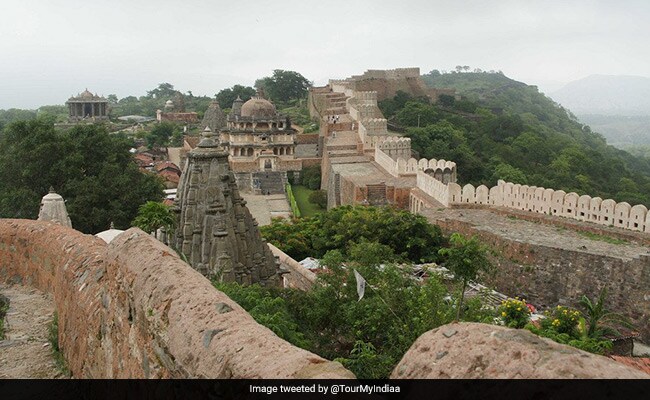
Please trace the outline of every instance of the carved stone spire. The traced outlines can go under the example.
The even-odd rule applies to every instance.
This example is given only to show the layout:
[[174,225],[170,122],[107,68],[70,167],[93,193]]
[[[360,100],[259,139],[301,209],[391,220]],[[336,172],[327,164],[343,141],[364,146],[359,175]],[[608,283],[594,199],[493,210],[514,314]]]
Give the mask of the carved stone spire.
[[274,256],[262,238],[257,225],[239,194],[234,176],[229,167],[228,154],[220,145],[213,131],[207,125],[202,134],[202,138],[197,147],[188,154],[188,161],[184,169],[179,186],[175,209],[179,214],[179,222],[174,241],[176,246],[187,258],[190,265],[209,278],[236,282],[244,284],[257,283],[267,286],[280,286],[282,273]]
[[72,227],[67,211],[63,197],[56,193],[55,192],[52,186],[49,189],[49,193],[42,198],[38,219],[41,221],[50,221],[68,227]]

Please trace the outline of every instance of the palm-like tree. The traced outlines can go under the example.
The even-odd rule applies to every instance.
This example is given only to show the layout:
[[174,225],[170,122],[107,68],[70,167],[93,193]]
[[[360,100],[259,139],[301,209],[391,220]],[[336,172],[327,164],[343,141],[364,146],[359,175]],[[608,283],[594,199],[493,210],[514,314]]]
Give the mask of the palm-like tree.
[[585,318],[587,325],[587,330],[586,335],[591,338],[600,339],[607,335],[620,335],[620,332],[616,329],[621,327],[632,328],[633,326],[625,316],[616,313],[610,312],[604,305],[607,294],[606,288],[603,288],[594,302],[585,295],[580,299],[580,303],[585,310]]

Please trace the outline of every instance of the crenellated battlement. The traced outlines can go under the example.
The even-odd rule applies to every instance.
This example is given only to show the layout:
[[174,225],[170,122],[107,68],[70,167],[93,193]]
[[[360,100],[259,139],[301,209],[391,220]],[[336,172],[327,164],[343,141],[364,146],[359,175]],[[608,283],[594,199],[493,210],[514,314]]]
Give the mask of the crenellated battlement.
[[[450,184],[447,193],[446,205],[461,204],[471,204],[502,207],[548,215],[552,215],[584,221],[606,226],[611,226],[639,232],[650,232],[650,214],[646,206],[638,204],[633,206],[626,202],[616,202],[611,199],[603,199],[586,195],[579,196],[577,193],[540,187],[517,184],[500,180],[497,185],[490,188],[484,185],[476,187],[470,184],[465,184],[462,188],[458,185]],[[430,187],[420,186],[420,179],[417,186],[429,195],[434,195]]]

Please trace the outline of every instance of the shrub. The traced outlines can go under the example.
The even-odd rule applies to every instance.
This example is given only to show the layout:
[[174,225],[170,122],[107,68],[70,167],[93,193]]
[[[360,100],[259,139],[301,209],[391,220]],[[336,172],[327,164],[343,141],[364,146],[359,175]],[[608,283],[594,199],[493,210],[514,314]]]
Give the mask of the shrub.
[[520,300],[517,298],[503,301],[499,309],[499,314],[505,325],[509,327],[519,329],[524,328],[530,319],[531,312],[525,300]]
[[578,326],[582,317],[580,312],[563,306],[558,305],[556,308],[551,311],[547,311],[544,313],[546,317],[542,322],[542,327],[545,329],[551,329],[560,334],[566,334],[572,337],[579,337]]

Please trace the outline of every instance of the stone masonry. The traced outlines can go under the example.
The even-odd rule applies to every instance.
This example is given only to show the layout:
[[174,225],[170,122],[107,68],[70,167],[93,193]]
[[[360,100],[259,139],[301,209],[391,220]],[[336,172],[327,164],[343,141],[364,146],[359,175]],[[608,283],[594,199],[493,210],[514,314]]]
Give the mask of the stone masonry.
[[239,193],[235,179],[228,163],[228,153],[221,147],[210,129],[206,127],[201,141],[195,149],[188,153],[188,161],[181,178],[176,206],[176,210],[179,214],[179,222],[175,240],[176,246],[186,257],[190,265],[208,278],[236,282],[244,284],[259,283],[263,285],[278,286],[281,282],[281,271],[271,251],[261,237],[256,221],[252,217]]
[[181,260],[173,250],[139,229],[132,228],[121,234],[108,245],[101,239],[50,222],[23,220],[0,219],[0,282],[36,288],[52,296],[59,323],[58,339],[60,348],[74,378],[156,378],[285,379],[310,378],[331,379],[354,378],[353,374],[337,362],[332,362],[292,345],[276,336],[272,331],[258,324],[242,307],[212,286],[208,280]]

